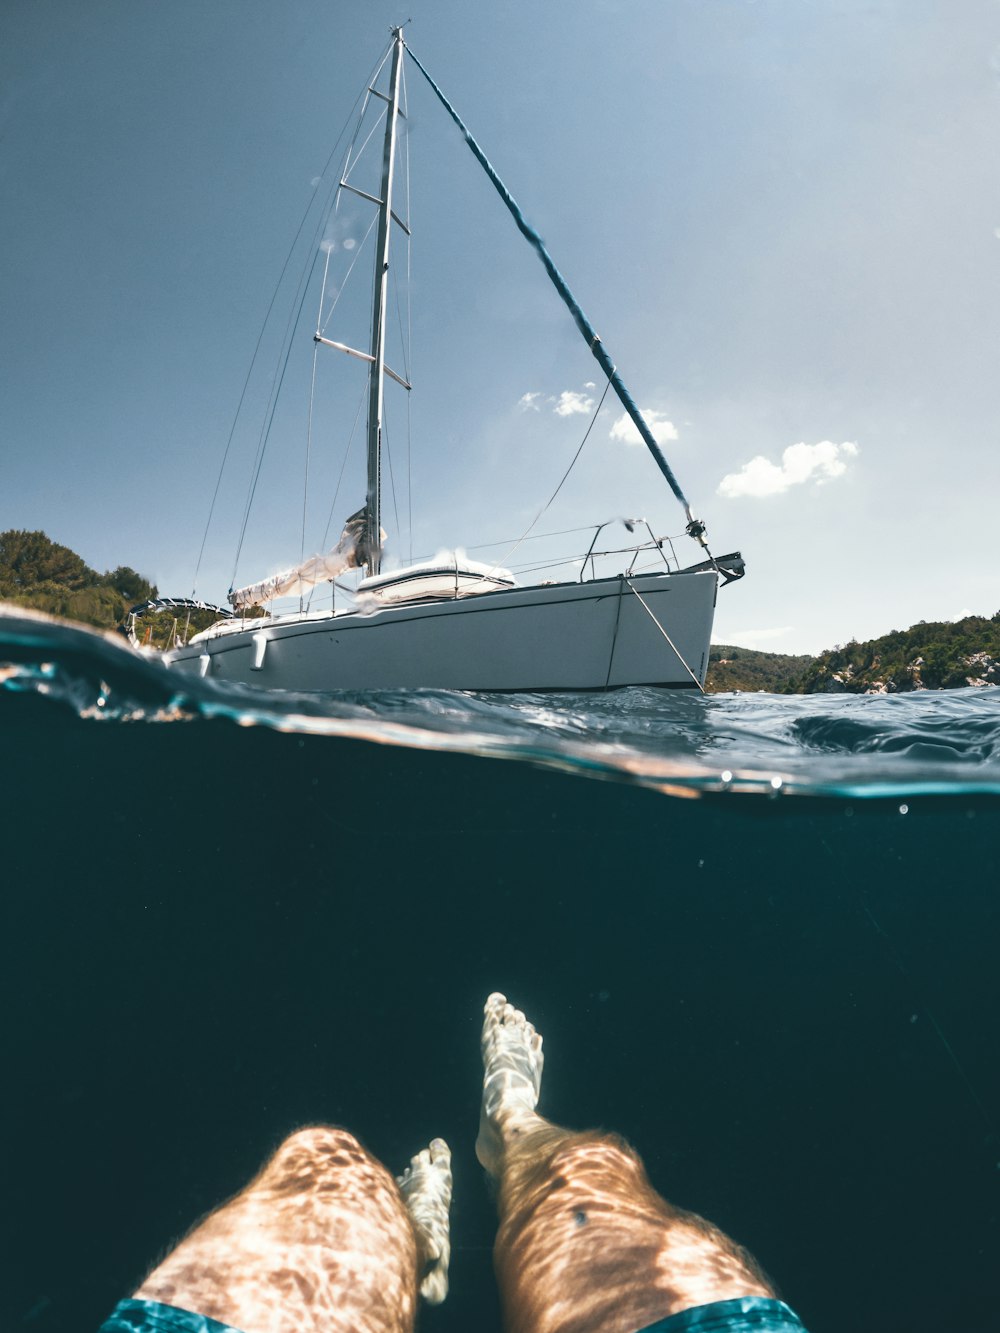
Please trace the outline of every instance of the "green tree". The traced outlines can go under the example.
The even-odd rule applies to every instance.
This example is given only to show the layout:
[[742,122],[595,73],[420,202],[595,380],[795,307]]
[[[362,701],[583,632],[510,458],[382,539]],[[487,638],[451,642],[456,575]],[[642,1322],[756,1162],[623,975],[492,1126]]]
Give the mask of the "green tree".
[[42,531],[9,530],[0,534],[0,597],[20,605],[101,628],[112,628],[121,623],[130,606],[156,595],[156,587],[131,567],[121,565],[112,571],[101,574],[89,567],[83,559],[69,548],[54,542]]
[[9,596],[19,590],[28,590],[48,581],[66,588],[77,589],[89,586],[99,581],[99,577],[72,549],[52,542],[43,531],[9,530],[0,534],[0,591]]
[[120,566],[104,576],[104,582],[119,593],[132,606],[156,596],[157,588],[129,566]]
[[940,689],[960,688],[972,683],[987,685],[1000,684],[1000,613],[990,618],[970,616],[956,622],[919,622],[905,630],[896,630],[872,641],[838,646],[822,654],[785,685],[786,692],[905,692],[923,688]]

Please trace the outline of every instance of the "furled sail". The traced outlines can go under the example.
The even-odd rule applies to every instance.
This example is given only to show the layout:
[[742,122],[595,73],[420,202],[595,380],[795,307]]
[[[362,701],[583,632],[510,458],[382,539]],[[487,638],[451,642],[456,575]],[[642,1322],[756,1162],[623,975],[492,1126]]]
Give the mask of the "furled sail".
[[316,554],[297,566],[254,584],[231,590],[228,595],[229,604],[237,611],[266,603],[277,597],[302,594],[322,582],[330,581],[346,570],[371,563],[366,535],[367,525],[367,506],[347,518],[342,535],[336,546],[327,554]]

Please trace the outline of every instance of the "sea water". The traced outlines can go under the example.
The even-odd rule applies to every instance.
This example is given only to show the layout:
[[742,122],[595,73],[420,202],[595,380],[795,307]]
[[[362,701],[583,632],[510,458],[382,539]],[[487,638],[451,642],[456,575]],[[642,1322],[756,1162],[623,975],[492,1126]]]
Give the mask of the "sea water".
[[494,1206],[473,1153],[479,1094],[478,1028],[486,994],[502,989],[536,1020],[547,1041],[542,1111],[564,1125],[617,1129],[641,1151],[655,1186],[673,1202],[704,1214],[755,1253],[814,1333],[996,1329],[1000,1165],[997,1019],[1000,689],[867,697],[704,696],[633,688],[606,695],[495,696],[429,691],[294,697],[182,678],[85,632],[37,621],[27,634],[0,623],[0,740],[3,756],[4,1280],[0,1285],[0,1328],[55,1333],[89,1330],[195,1220],[240,1187],[287,1132],[310,1121],[346,1124],[395,1171],[435,1135],[452,1144],[455,1176],[451,1295],[420,1322],[428,1331],[500,1329],[491,1269]]

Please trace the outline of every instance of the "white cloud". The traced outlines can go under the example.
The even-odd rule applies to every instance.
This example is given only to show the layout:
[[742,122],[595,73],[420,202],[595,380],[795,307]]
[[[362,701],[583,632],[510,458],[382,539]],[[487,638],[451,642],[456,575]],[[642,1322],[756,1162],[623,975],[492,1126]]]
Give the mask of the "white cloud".
[[596,383],[592,381],[588,381],[584,383],[584,388],[588,390],[592,390],[596,388]]
[[800,442],[784,449],[780,466],[761,455],[756,456],[743,466],[740,472],[726,475],[717,487],[718,494],[728,498],[737,498],[747,496],[759,498],[783,493],[791,487],[813,480],[819,485],[846,472],[849,460],[860,452],[855,442],[834,443],[828,440],[812,445]]
[[[679,439],[677,429],[663,413],[648,409],[640,409],[642,415],[657,442]],[[635,425],[627,414],[624,414],[614,422],[610,432],[610,438],[632,445],[638,445],[643,442]]]
[[538,401],[542,396],[540,392],[527,392],[519,399],[518,406],[523,411],[531,410],[535,411],[539,411]]
[[592,412],[594,407],[594,400],[585,394],[573,391],[562,391],[555,405],[554,412],[560,416],[569,416],[577,414],[588,414]]

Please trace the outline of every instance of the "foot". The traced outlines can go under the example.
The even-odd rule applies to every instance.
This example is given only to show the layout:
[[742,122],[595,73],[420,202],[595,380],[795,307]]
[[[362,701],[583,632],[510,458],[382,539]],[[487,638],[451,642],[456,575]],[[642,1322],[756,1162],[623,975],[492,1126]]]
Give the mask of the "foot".
[[417,1233],[423,1265],[420,1293],[429,1304],[440,1304],[447,1296],[450,1253],[449,1214],[452,1192],[451,1154],[447,1144],[441,1139],[434,1139],[428,1147],[413,1157],[410,1166],[396,1179]]
[[543,1062],[542,1039],[522,1012],[513,1007],[501,993],[492,993],[485,1003],[481,1045],[484,1068],[484,1081],[480,1128],[476,1146],[477,1158],[490,1174],[498,1175],[505,1141],[509,1135],[522,1132],[529,1122],[539,1121],[535,1109],[539,1099]]

